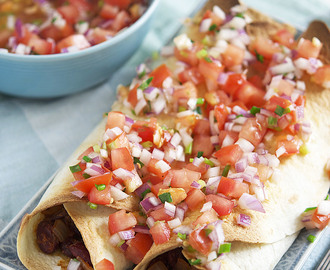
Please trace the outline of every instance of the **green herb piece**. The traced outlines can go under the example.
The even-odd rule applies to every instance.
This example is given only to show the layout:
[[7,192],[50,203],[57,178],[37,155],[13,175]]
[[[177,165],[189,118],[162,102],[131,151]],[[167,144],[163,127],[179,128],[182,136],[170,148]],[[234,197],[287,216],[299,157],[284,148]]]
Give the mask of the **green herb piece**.
[[210,160],[208,158],[204,158],[204,163],[211,166],[212,167],[214,167],[214,163]]
[[328,193],[325,199],[325,200],[329,200],[329,195]]
[[310,208],[306,208],[304,211],[304,212],[308,212],[316,209],[318,207],[308,207]]
[[83,20],[79,20],[81,21],[78,21],[79,26],[80,25],[85,23],[87,22]]
[[189,162],[193,162],[194,160],[194,158],[190,158],[189,161]]
[[139,158],[135,157],[134,156],[134,161],[133,159],[134,164],[139,164],[141,167],[141,169],[144,165],[145,164],[141,162]]
[[185,153],[187,154],[191,154],[192,152],[192,141],[190,144],[185,147]]
[[178,112],[181,112],[186,111],[186,108],[183,106],[179,106],[178,108]]
[[186,248],[188,252],[192,253],[196,251],[191,245],[190,245]]
[[93,151],[96,153],[100,153],[100,146],[98,145],[94,145],[93,147]]
[[264,62],[264,57],[255,50],[257,60],[262,63]]
[[290,113],[291,111],[289,107],[288,107],[284,109],[284,114]]
[[140,144],[145,148],[149,148],[153,146],[153,143],[151,141],[147,141]]
[[299,153],[302,155],[307,155],[309,152],[308,148],[306,144],[302,144],[300,148],[299,149]]
[[196,104],[199,105],[203,105],[204,103],[204,98],[197,98]]
[[213,230],[208,228],[207,228],[205,229],[204,230],[204,231],[207,237]]
[[71,166],[69,167],[71,172],[74,173],[82,171],[81,170],[80,166],[78,163],[77,165]]
[[54,17],[53,17],[51,21],[52,25],[56,20],[58,18]]
[[151,192],[151,190],[149,189],[147,189],[141,193],[141,198],[143,199],[146,195],[147,194]]
[[244,19],[244,14],[242,13],[238,13],[234,16],[236,17],[239,17]]
[[131,111],[134,116],[136,116],[136,114],[135,110],[132,109]]
[[89,174],[85,173],[82,175],[84,179],[87,179],[91,177]]
[[161,194],[158,196],[162,203],[169,202],[169,203],[173,202],[171,194],[169,192]]
[[117,247],[121,247],[125,242],[125,240],[120,241],[117,245]]
[[216,24],[212,24],[209,28],[209,31],[215,31],[217,29],[217,25]]
[[82,159],[87,162],[91,162],[92,160],[90,157],[86,156],[85,155]]
[[273,128],[277,126],[277,118],[275,117],[270,116],[269,118],[268,116],[268,126],[271,128]]
[[198,108],[197,106],[195,111],[199,114],[201,115],[202,114],[201,107],[198,106]]
[[225,253],[226,253],[230,252],[231,248],[231,243],[225,243],[221,245],[220,246],[218,252],[218,254]]
[[260,113],[260,108],[258,107],[253,106],[250,110],[250,113],[254,115],[257,115],[255,114]]
[[285,109],[282,107],[278,105],[277,106],[275,110],[275,113],[280,116],[281,116],[285,113]]
[[244,116],[241,114],[240,114],[236,116],[236,119]]
[[143,70],[142,72],[138,74],[138,78],[140,79],[144,77],[146,74],[146,70]]
[[309,236],[308,234],[307,240],[311,243],[313,243],[315,240],[316,238],[317,237],[311,234]]
[[89,202],[87,204],[90,208],[95,210],[96,208],[97,210],[97,204],[96,204]]
[[201,259],[189,259],[188,261],[190,265],[197,265],[201,264]]
[[178,232],[177,236],[182,240],[184,240],[188,237],[187,236],[186,234],[181,234],[183,233]]
[[197,154],[198,159],[199,158],[203,156],[203,151],[199,151]]
[[208,57],[204,57],[204,60],[209,63],[212,63],[212,60]]
[[208,54],[206,50],[204,49],[199,50],[196,54],[196,56],[200,59],[206,57],[207,57]]
[[106,187],[106,185],[105,184],[101,184],[99,185],[95,184],[95,188],[96,187],[98,191],[101,191],[105,189]]
[[230,165],[226,165],[222,173],[222,176],[227,177],[231,166]]
[[149,85],[153,79],[153,77],[151,77],[149,78],[143,82],[142,83],[138,88],[142,90],[145,90]]

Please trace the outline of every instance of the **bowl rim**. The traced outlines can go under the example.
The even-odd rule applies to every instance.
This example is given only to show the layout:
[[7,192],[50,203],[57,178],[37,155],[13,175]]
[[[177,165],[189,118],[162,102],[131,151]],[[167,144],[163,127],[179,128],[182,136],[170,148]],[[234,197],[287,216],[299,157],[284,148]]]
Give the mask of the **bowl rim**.
[[107,48],[108,46],[115,45],[124,39],[142,26],[151,16],[154,12],[158,5],[161,0],[149,0],[150,4],[144,14],[133,24],[127,28],[120,32],[112,38],[99,44],[92,46],[89,48],[75,52],[54,54],[44,55],[22,55],[11,53],[0,53],[0,60],[3,59],[16,61],[35,62],[46,62],[50,60],[67,60],[95,53],[97,51],[101,51]]

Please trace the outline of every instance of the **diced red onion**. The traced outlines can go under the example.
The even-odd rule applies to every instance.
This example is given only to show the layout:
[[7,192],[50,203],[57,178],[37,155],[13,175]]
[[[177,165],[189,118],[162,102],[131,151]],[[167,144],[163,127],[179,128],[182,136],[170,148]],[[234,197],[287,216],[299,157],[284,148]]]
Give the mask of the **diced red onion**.
[[153,227],[153,226],[155,222],[155,221],[151,216],[147,218],[146,223],[149,228]]
[[166,106],[166,103],[165,99],[163,95],[159,95],[156,99],[156,100],[151,103],[151,106],[154,113],[158,115],[159,114],[164,110]]
[[275,113],[266,109],[261,108],[260,110],[260,114],[267,116],[275,117],[276,116]]
[[289,120],[287,118],[285,114],[283,117],[282,115],[282,117],[278,119],[278,124],[279,128],[283,130],[284,129],[290,124]]
[[95,156],[97,157],[92,158],[92,163],[94,163],[98,164],[102,163],[100,156]]
[[250,165],[255,164],[259,164],[260,162],[259,157],[257,153],[251,152],[253,153],[249,153],[247,154],[248,162]]
[[214,5],[212,10],[215,15],[222,20],[225,20],[226,16],[225,12],[218,6]]
[[147,104],[146,100],[142,97],[138,102],[135,107],[134,110],[137,115],[140,113]]
[[141,197],[142,193],[149,189],[150,191],[151,185],[149,182],[146,182],[143,184],[135,190],[136,195],[140,197]]
[[248,159],[245,157],[244,157],[241,159],[237,162],[236,162],[235,166],[235,170],[238,172],[244,172],[244,171],[246,168],[248,164]]
[[231,131],[232,131],[234,124],[233,122],[226,122],[224,126],[224,130]]
[[237,224],[238,224],[244,227],[247,227],[251,225],[251,217],[248,215],[243,214],[239,214],[237,217]]
[[195,157],[192,163],[194,166],[198,167],[204,162],[204,158],[202,157],[197,158],[199,157]]
[[182,223],[180,219],[178,218],[174,218],[174,219],[167,222],[170,228],[173,229],[179,227]]
[[108,139],[113,140],[120,135],[123,131],[118,127],[113,127],[115,128],[107,129],[103,137],[103,141],[107,141]]
[[257,211],[264,213],[265,213],[265,211],[260,201],[255,197],[247,193],[243,193],[241,197],[240,197],[238,201],[238,205],[243,209],[247,209]]
[[129,133],[131,134],[127,134],[126,136],[129,141],[129,142],[134,143],[140,143],[142,140],[142,138],[137,135],[139,134],[135,133]]
[[296,107],[296,111],[297,119],[298,121],[303,119],[304,117],[304,107],[302,106],[298,106]]
[[320,201],[322,202],[318,205],[317,209],[317,213],[320,215],[324,215],[326,216],[330,214],[330,200],[323,200],[325,201]]
[[208,262],[206,266],[207,269],[210,270],[221,270],[221,261],[219,260],[215,260]]
[[251,190],[255,195],[260,202],[264,201],[266,198],[266,196],[263,185],[257,186],[252,184],[250,187]]
[[86,168],[84,172],[92,176],[95,176],[104,174],[106,171],[100,166],[102,165],[91,163],[86,163],[87,168]]
[[224,72],[221,72],[219,75],[217,80],[220,85],[225,85],[227,81],[229,74]]
[[120,249],[124,252],[127,250],[128,246],[126,242],[124,243],[120,246]]
[[176,206],[176,211],[175,216],[182,222],[184,218],[185,212],[184,208],[183,208],[179,206],[177,208]]
[[150,86],[146,88],[143,92],[146,99],[152,101],[156,98],[159,93],[159,89],[155,87]]
[[222,143],[221,147],[223,147],[227,146],[232,145],[234,144],[234,140],[231,136],[227,134],[223,140]]
[[222,243],[224,243],[225,238],[224,233],[222,227],[222,221],[220,220],[209,224],[208,227],[210,226],[214,227],[214,228],[210,234],[208,236],[212,241],[213,243],[213,247],[214,245],[217,251],[219,247]]
[[165,211],[166,214],[172,217],[174,217],[175,216],[176,206],[170,203],[169,203],[166,201],[164,205]]
[[162,203],[161,202],[157,197],[153,196],[152,197],[151,196],[149,200],[150,202],[153,206],[158,206]]
[[135,231],[132,229],[128,230],[126,230],[118,232],[119,237],[123,240],[127,240],[132,239],[135,237]]
[[197,181],[193,181],[191,185],[189,185],[193,188],[200,189],[201,187],[201,186]]
[[150,202],[151,198],[154,198],[152,197],[147,197],[140,202],[140,206],[141,206],[143,211],[147,214],[147,213],[155,208],[155,205],[154,205]]
[[75,190],[75,191],[70,192],[75,196],[81,199],[82,198],[87,194],[79,190]]
[[209,178],[206,184],[206,191],[205,189],[206,194],[216,194],[217,192],[218,186],[220,182],[221,177],[219,176],[215,177],[213,177]]
[[210,201],[205,203],[204,203],[201,210],[199,211],[201,212],[205,212],[211,210],[212,206],[212,202]]
[[137,225],[133,228],[135,232],[140,233],[146,234],[150,234],[149,228],[147,226],[141,225]]

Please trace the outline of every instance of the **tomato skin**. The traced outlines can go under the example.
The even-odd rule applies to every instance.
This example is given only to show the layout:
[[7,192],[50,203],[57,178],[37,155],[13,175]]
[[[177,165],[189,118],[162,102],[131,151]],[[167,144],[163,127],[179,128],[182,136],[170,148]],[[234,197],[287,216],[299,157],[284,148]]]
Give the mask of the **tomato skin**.
[[234,206],[234,202],[224,198],[217,195],[209,194],[210,195],[206,195],[206,200],[207,202],[210,201],[212,202],[212,206],[219,216],[225,216],[230,214],[231,213]]
[[165,243],[169,241],[170,239],[171,231],[167,223],[163,222],[155,222],[154,226],[153,226],[150,228],[150,232],[154,241],[155,244],[157,245]]
[[173,219],[173,217],[167,214],[164,207],[160,208],[156,210],[150,212],[149,215],[150,216],[156,221],[168,221]]
[[204,255],[206,255],[206,257],[211,250],[212,246],[212,241],[207,237],[205,232],[204,227],[201,227],[195,230],[190,233],[188,242],[193,248]]
[[57,52],[61,52],[61,50],[72,46],[76,46],[78,49],[79,50],[85,49],[91,46],[91,45],[85,37],[84,35],[79,34],[75,34],[65,38],[58,42],[56,46],[56,50]]
[[287,140],[287,136],[283,135],[277,139],[277,149],[283,146],[284,147],[286,151],[282,156],[288,156],[294,154],[298,154],[300,149],[301,144],[302,146],[302,142],[296,135],[291,141]]
[[195,226],[200,225],[211,223],[216,221],[220,219],[219,218],[216,212],[212,207],[211,209],[205,212],[201,215],[192,223],[193,227],[197,227]]
[[203,152],[203,156],[208,157],[209,157],[212,155],[214,148],[214,147],[211,141],[210,136],[204,135],[195,135],[194,138],[192,152],[193,156],[195,156],[199,153],[197,152]]
[[138,83],[134,88],[129,91],[127,99],[130,104],[134,109],[138,101],[137,96]]
[[113,270],[115,269],[114,264],[110,261],[104,258],[104,259],[98,262],[95,266],[95,270]]
[[294,85],[285,80],[281,79],[277,87],[278,93],[280,95],[284,94],[288,96],[292,96],[291,95],[294,90]]
[[193,189],[188,192],[187,197],[185,200],[185,201],[187,204],[189,209],[193,211],[199,209],[202,205],[205,200],[205,195],[201,190],[197,189]]
[[224,65],[228,67],[232,67],[234,66],[241,65],[244,59],[244,50],[240,48],[230,44],[229,43],[226,50],[223,55],[222,53],[222,58],[224,62]]
[[295,46],[295,41],[293,33],[292,33],[286,29],[279,29],[272,37],[272,38],[274,41],[279,43],[291,49]]
[[149,77],[153,77],[152,82],[151,80],[151,85],[155,87],[161,88],[165,79],[171,76],[171,72],[168,67],[164,64],[162,64],[153,70],[149,75]]
[[195,85],[191,82],[189,81],[185,83],[180,87],[176,89],[175,90],[173,94],[174,99],[178,100],[183,99],[197,98],[197,89]]
[[200,84],[204,82],[204,78],[200,73],[197,67],[189,67],[191,68],[187,68],[178,74],[178,78],[181,83],[185,83],[185,82],[189,81],[193,82],[196,85]]
[[117,6],[121,9],[124,9],[128,8],[129,4],[130,6],[131,0],[105,0],[106,3],[110,5]]
[[221,177],[221,178],[217,191],[219,193],[221,193],[227,196],[235,198],[239,198],[243,193],[248,193],[249,191],[249,185],[245,183],[242,182],[242,183],[233,179],[225,177]]
[[153,134],[155,133],[157,126],[157,121],[155,118],[151,118],[150,121],[136,121],[132,126],[132,130],[136,131],[138,134],[138,136],[142,138],[142,142],[144,142],[148,141],[153,142]]
[[69,36],[74,34],[74,30],[72,26],[72,25],[67,24],[61,29],[57,28],[56,26],[52,24],[45,28],[41,30],[40,35],[40,37],[45,39],[50,38],[51,38],[57,42]]
[[100,184],[108,185],[112,179],[112,174],[113,173],[109,172],[102,175],[94,176],[87,179],[80,180],[74,187],[79,190],[86,193],[89,193],[94,186],[95,188],[95,185],[102,185]]
[[90,191],[88,195],[88,200],[92,203],[101,205],[105,205],[110,204],[111,200],[110,187],[110,185],[107,185],[105,189],[100,191],[94,186]]
[[326,215],[321,215],[317,214],[317,211],[314,211],[314,213],[312,217],[312,220],[317,228],[320,230],[324,229],[329,223],[330,218],[330,214]]
[[252,118],[250,118],[243,124],[242,129],[239,134],[239,138],[243,138],[247,140],[255,146],[255,147],[260,144],[263,139],[264,136],[267,131],[267,122],[266,118],[264,119]]
[[144,257],[151,247],[153,243],[153,241],[150,235],[141,233],[136,233],[134,238],[129,240],[126,242],[128,246],[127,251],[126,249],[125,255],[128,260],[133,262],[134,264],[138,264]]
[[215,106],[214,110],[214,114],[217,121],[219,130],[222,130],[229,114],[229,113],[225,105],[224,104],[220,104],[216,106]]
[[264,106],[265,109],[269,110],[274,112],[276,110],[277,106],[281,106],[282,108],[286,108],[290,106],[291,104],[292,103],[288,100],[274,95],[268,100]]
[[216,152],[215,151],[215,156],[221,164],[222,165],[226,165],[228,164],[233,165],[242,157],[243,153],[242,149],[237,145],[233,144],[235,145],[231,145],[223,147]]
[[174,52],[175,57],[180,61],[182,61],[190,65],[191,66],[197,66],[199,62],[199,59],[196,54],[197,54],[197,52],[201,50],[203,47],[202,45],[196,42],[195,44],[194,42],[192,49],[190,50],[184,49],[186,50],[180,50],[175,47]]
[[111,158],[112,170],[117,170],[115,169],[121,168],[131,171],[135,168],[134,165],[133,160],[129,151],[126,147],[122,147],[124,148],[120,148],[112,149],[111,152]]
[[261,55],[265,58],[267,59],[271,59],[274,53],[282,52],[281,51],[280,45],[279,47],[278,44],[273,43],[270,39],[263,37],[258,37],[253,41],[252,42],[250,47],[250,51],[254,54],[256,52]]
[[261,106],[265,103],[264,99],[265,91],[256,87],[251,83],[247,81],[236,91],[235,96],[235,98],[242,101],[247,107],[257,106]]
[[221,130],[220,129],[219,136],[219,145],[222,146],[223,142],[227,135],[228,136],[231,138],[232,138],[233,142],[236,142],[238,139],[238,133],[233,131]]
[[121,129],[122,131],[124,128],[126,118],[124,114],[121,112],[113,111],[108,113],[106,126],[105,130],[110,129],[117,127]]
[[137,223],[137,221],[133,213],[126,213],[126,211],[124,210],[121,210],[109,215],[108,226],[109,231],[111,235],[116,233],[130,228],[136,225]]
[[[203,58],[199,60],[198,69],[201,75],[202,73],[203,77],[211,82],[209,85],[207,82],[207,87],[209,91],[216,90],[217,90],[217,80],[220,74],[224,69],[224,67],[221,63],[220,61],[214,60],[210,62]],[[209,86],[212,85],[212,87]]]
[[320,44],[320,46],[315,46],[312,41],[305,39],[300,39],[300,41],[299,41],[296,49],[298,53],[298,56],[305,58],[316,58],[318,57],[320,52],[323,45],[324,44]]
[[159,160],[151,158],[147,166],[147,169],[149,172],[154,174],[160,178],[165,178],[165,177],[167,173],[168,172],[163,173],[160,168],[159,169],[156,165],[157,162],[158,164]]
[[79,17],[79,10],[73,5],[65,5],[58,7],[57,10],[62,16],[66,21],[66,22],[70,24],[74,24],[78,21]]
[[110,139],[106,141],[107,147],[109,150],[121,148],[125,148],[129,149],[129,142],[126,136],[126,134],[127,133],[123,132],[113,140]]
[[173,177],[171,181],[171,187],[178,188],[182,188],[187,192],[190,190],[192,182],[194,181],[198,181],[200,179],[201,175],[199,172],[188,170],[190,169],[181,169],[179,170],[171,170],[171,173],[173,173]]
[[260,89],[264,89],[264,85],[261,77],[257,75],[255,75],[251,77],[247,79],[247,80],[255,86]]
[[119,10],[118,6],[114,6],[107,3],[104,3],[100,12],[100,16],[105,19],[114,19],[117,15],[119,11]]
[[197,119],[193,130],[193,134],[196,135],[210,135],[210,128],[209,121],[206,119]]
[[227,93],[232,96],[234,96],[236,92],[246,81],[245,76],[242,74],[229,74],[226,83],[220,88],[223,90]]
[[323,85],[324,83],[329,84],[330,80],[330,65],[325,65],[317,69],[317,71],[312,76],[311,80],[316,83],[320,85]]
[[36,35],[33,35],[28,42],[28,47],[29,45],[32,49],[32,51],[38,54],[43,55],[51,54],[52,52],[52,47],[53,47],[52,43],[40,38]]

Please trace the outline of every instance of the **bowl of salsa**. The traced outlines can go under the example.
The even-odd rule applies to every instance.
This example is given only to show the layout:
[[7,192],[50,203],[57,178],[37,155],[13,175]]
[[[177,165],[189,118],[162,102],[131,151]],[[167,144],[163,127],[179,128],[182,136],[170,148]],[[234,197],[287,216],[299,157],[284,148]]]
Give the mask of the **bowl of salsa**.
[[122,64],[128,60],[140,45],[150,26],[153,14],[160,0],[19,0],[6,0],[0,2],[0,92],[16,96],[34,98],[49,98],[63,96],[85,90],[104,81],[112,75]]

